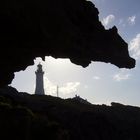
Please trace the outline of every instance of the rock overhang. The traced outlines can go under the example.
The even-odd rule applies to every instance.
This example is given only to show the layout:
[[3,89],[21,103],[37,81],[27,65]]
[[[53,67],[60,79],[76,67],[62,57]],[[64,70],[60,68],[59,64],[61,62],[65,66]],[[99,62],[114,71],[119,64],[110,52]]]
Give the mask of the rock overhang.
[[99,14],[98,10],[92,2],[84,0],[43,0],[39,1],[35,0],[24,0],[19,1],[15,0],[14,1],[6,0],[4,2],[0,2],[0,28],[1,32],[0,33],[1,37],[0,42],[1,47],[0,56],[0,63],[1,67],[0,71],[1,75],[0,80],[0,86],[4,86],[10,83],[14,77],[14,72],[26,69],[25,68],[30,65],[33,65],[35,57],[42,57],[43,59],[47,56],[51,56],[55,58],[69,58],[72,63],[86,67],[93,61],[97,61],[109,63],[113,64],[121,68],[131,68],[135,67],[135,60],[130,57],[128,50],[128,45],[121,37],[118,33],[117,28],[114,26],[113,28],[106,30],[103,26],[99,20],[98,14]]

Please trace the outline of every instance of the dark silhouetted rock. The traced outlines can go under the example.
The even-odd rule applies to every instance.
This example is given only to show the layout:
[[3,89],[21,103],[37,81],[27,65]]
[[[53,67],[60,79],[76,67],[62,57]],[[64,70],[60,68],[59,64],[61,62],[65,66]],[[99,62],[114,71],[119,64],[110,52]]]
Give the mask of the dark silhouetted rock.
[[5,0],[0,2],[0,44],[1,48],[0,55],[0,67],[1,65],[0,74],[0,86],[4,86],[10,83],[14,77],[14,72],[26,69],[25,68],[30,65],[33,65],[35,57],[42,57],[43,59],[47,56],[51,56],[55,58],[68,58],[75,64],[80,65],[84,67],[88,66],[92,61],[99,61],[108,63],[112,63],[120,68],[133,68],[135,65],[135,60],[129,56],[128,49],[128,45],[119,35],[116,26],[109,30],[105,30],[100,21],[98,15],[99,13],[97,9],[94,4],[89,1],[83,0],[39,0],[41,1],[33,0]]
[[111,103],[111,106],[104,105],[100,105],[86,104],[82,102],[77,102],[73,99],[67,99],[65,100],[60,98],[44,95],[41,96],[37,95],[31,95],[26,93],[20,93],[11,87],[7,87],[7,88],[0,90],[0,135],[1,139],[7,140],[10,135],[10,139],[18,140],[16,139],[25,140],[36,140],[40,139],[55,140],[139,140],[140,136],[140,108],[128,105],[124,105],[119,103]]

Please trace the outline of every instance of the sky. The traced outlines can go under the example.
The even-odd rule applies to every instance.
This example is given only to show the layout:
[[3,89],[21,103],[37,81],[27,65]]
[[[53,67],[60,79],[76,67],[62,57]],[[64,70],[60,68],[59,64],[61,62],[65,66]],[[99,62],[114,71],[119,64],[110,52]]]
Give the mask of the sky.
[[92,1],[98,9],[100,13],[99,14],[99,19],[107,30],[115,25],[118,29],[119,33],[122,37],[129,45],[129,52],[132,57],[136,59],[136,67],[132,69],[120,69],[112,64],[100,62],[92,62],[88,67],[84,68],[80,66],[71,63],[69,59],[55,59],[51,57],[46,57],[44,62],[39,58],[34,59],[35,65],[27,67],[25,71],[22,71],[15,73],[15,77],[11,85],[11,86],[16,87],[18,91],[25,92],[32,94],[34,94],[35,88],[35,73],[37,65],[40,61],[43,66],[43,70],[45,71],[44,78],[44,83],[45,93],[48,95],[56,96],[57,84],[59,87],[59,97],[66,99],[67,98],[73,98],[76,94],[94,104],[105,104],[110,105],[111,102],[118,102],[127,105],[140,106],[140,10],[139,6],[140,4],[140,0],[92,0]]

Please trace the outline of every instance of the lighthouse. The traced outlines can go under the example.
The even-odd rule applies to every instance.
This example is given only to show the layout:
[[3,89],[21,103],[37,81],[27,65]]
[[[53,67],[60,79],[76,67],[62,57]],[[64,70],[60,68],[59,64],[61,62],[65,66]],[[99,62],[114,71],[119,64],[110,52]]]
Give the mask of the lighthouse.
[[44,88],[44,84],[43,79],[44,71],[42,70],[42,66],[40,63],[37,65],[37,69],[35,73],[36,75],[36,83],[35,94],[38,95],[45,95]]

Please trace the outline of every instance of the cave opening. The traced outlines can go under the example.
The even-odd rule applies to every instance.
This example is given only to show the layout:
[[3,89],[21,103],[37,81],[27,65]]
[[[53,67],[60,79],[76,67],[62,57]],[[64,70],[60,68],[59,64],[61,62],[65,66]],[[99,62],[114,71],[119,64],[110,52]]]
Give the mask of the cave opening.
[[[113,65],[105,63],[93,62],[88,67],[84,68],[81,66],[73,64],[69,59],[56,59],[52,57],[45,57],[45,61],[42,60],[42,58],[38,57],[34,60],[34,65],[30,66],[27,67],[25,71],[16,72],[15,77],[12,82],[11,86],[16,88],[19,92],[25,92],[33,95],[35,94],[36,78],[35,71],[37,70],[37,66],[40,62],[43,66],[43,71],[45,72],[44,77],[44,85],[45,93],[46,95],[57,96],[57,89],[58,87],[59,97],[64,99],[68,98],[72,98],[76,95],[78,95],[84,99],[86,99],[90,102],[96,104],[107,104],[109,105],[112,101],[117,102],[127,102],[125,103],[129,102],[123,99],[127,96],[127,93],[123,91],[125,90],[123,86],[128,84],[130,83],[129,79],[131,78],[131,74],[130,71],[126,70],[122,70]],[[131,92],[133,88],[132,89],[127,92]],[[120,84],[125,82],[122,87],[122,84]],[[122,93],[123,94],[118,94],[118,93]],[[132,94],[128,94],[129,96]]]
[[52,57],[45,57],[45,61],[42,60],[42,58],[38,57],[35,59],[34,60],[34,65],[30,66],[27,67],[24,71],[16,72],[15,73],[15,77],[10,85],[11,86],[15,88],[20,92],[25,92],[31,94],[35,94],[36,78],[35,71],[37,70],[37,66],[40,62],[41,63],[44,73],[44,84],[45,94],[48,95],[57,96],[57,88],[59,88],[60,95],[62,98],[71,97],[75,95],[80,85],[78,74],[78,71],[81,71],[82,67],[71,63],[69,59],[56,59]]

